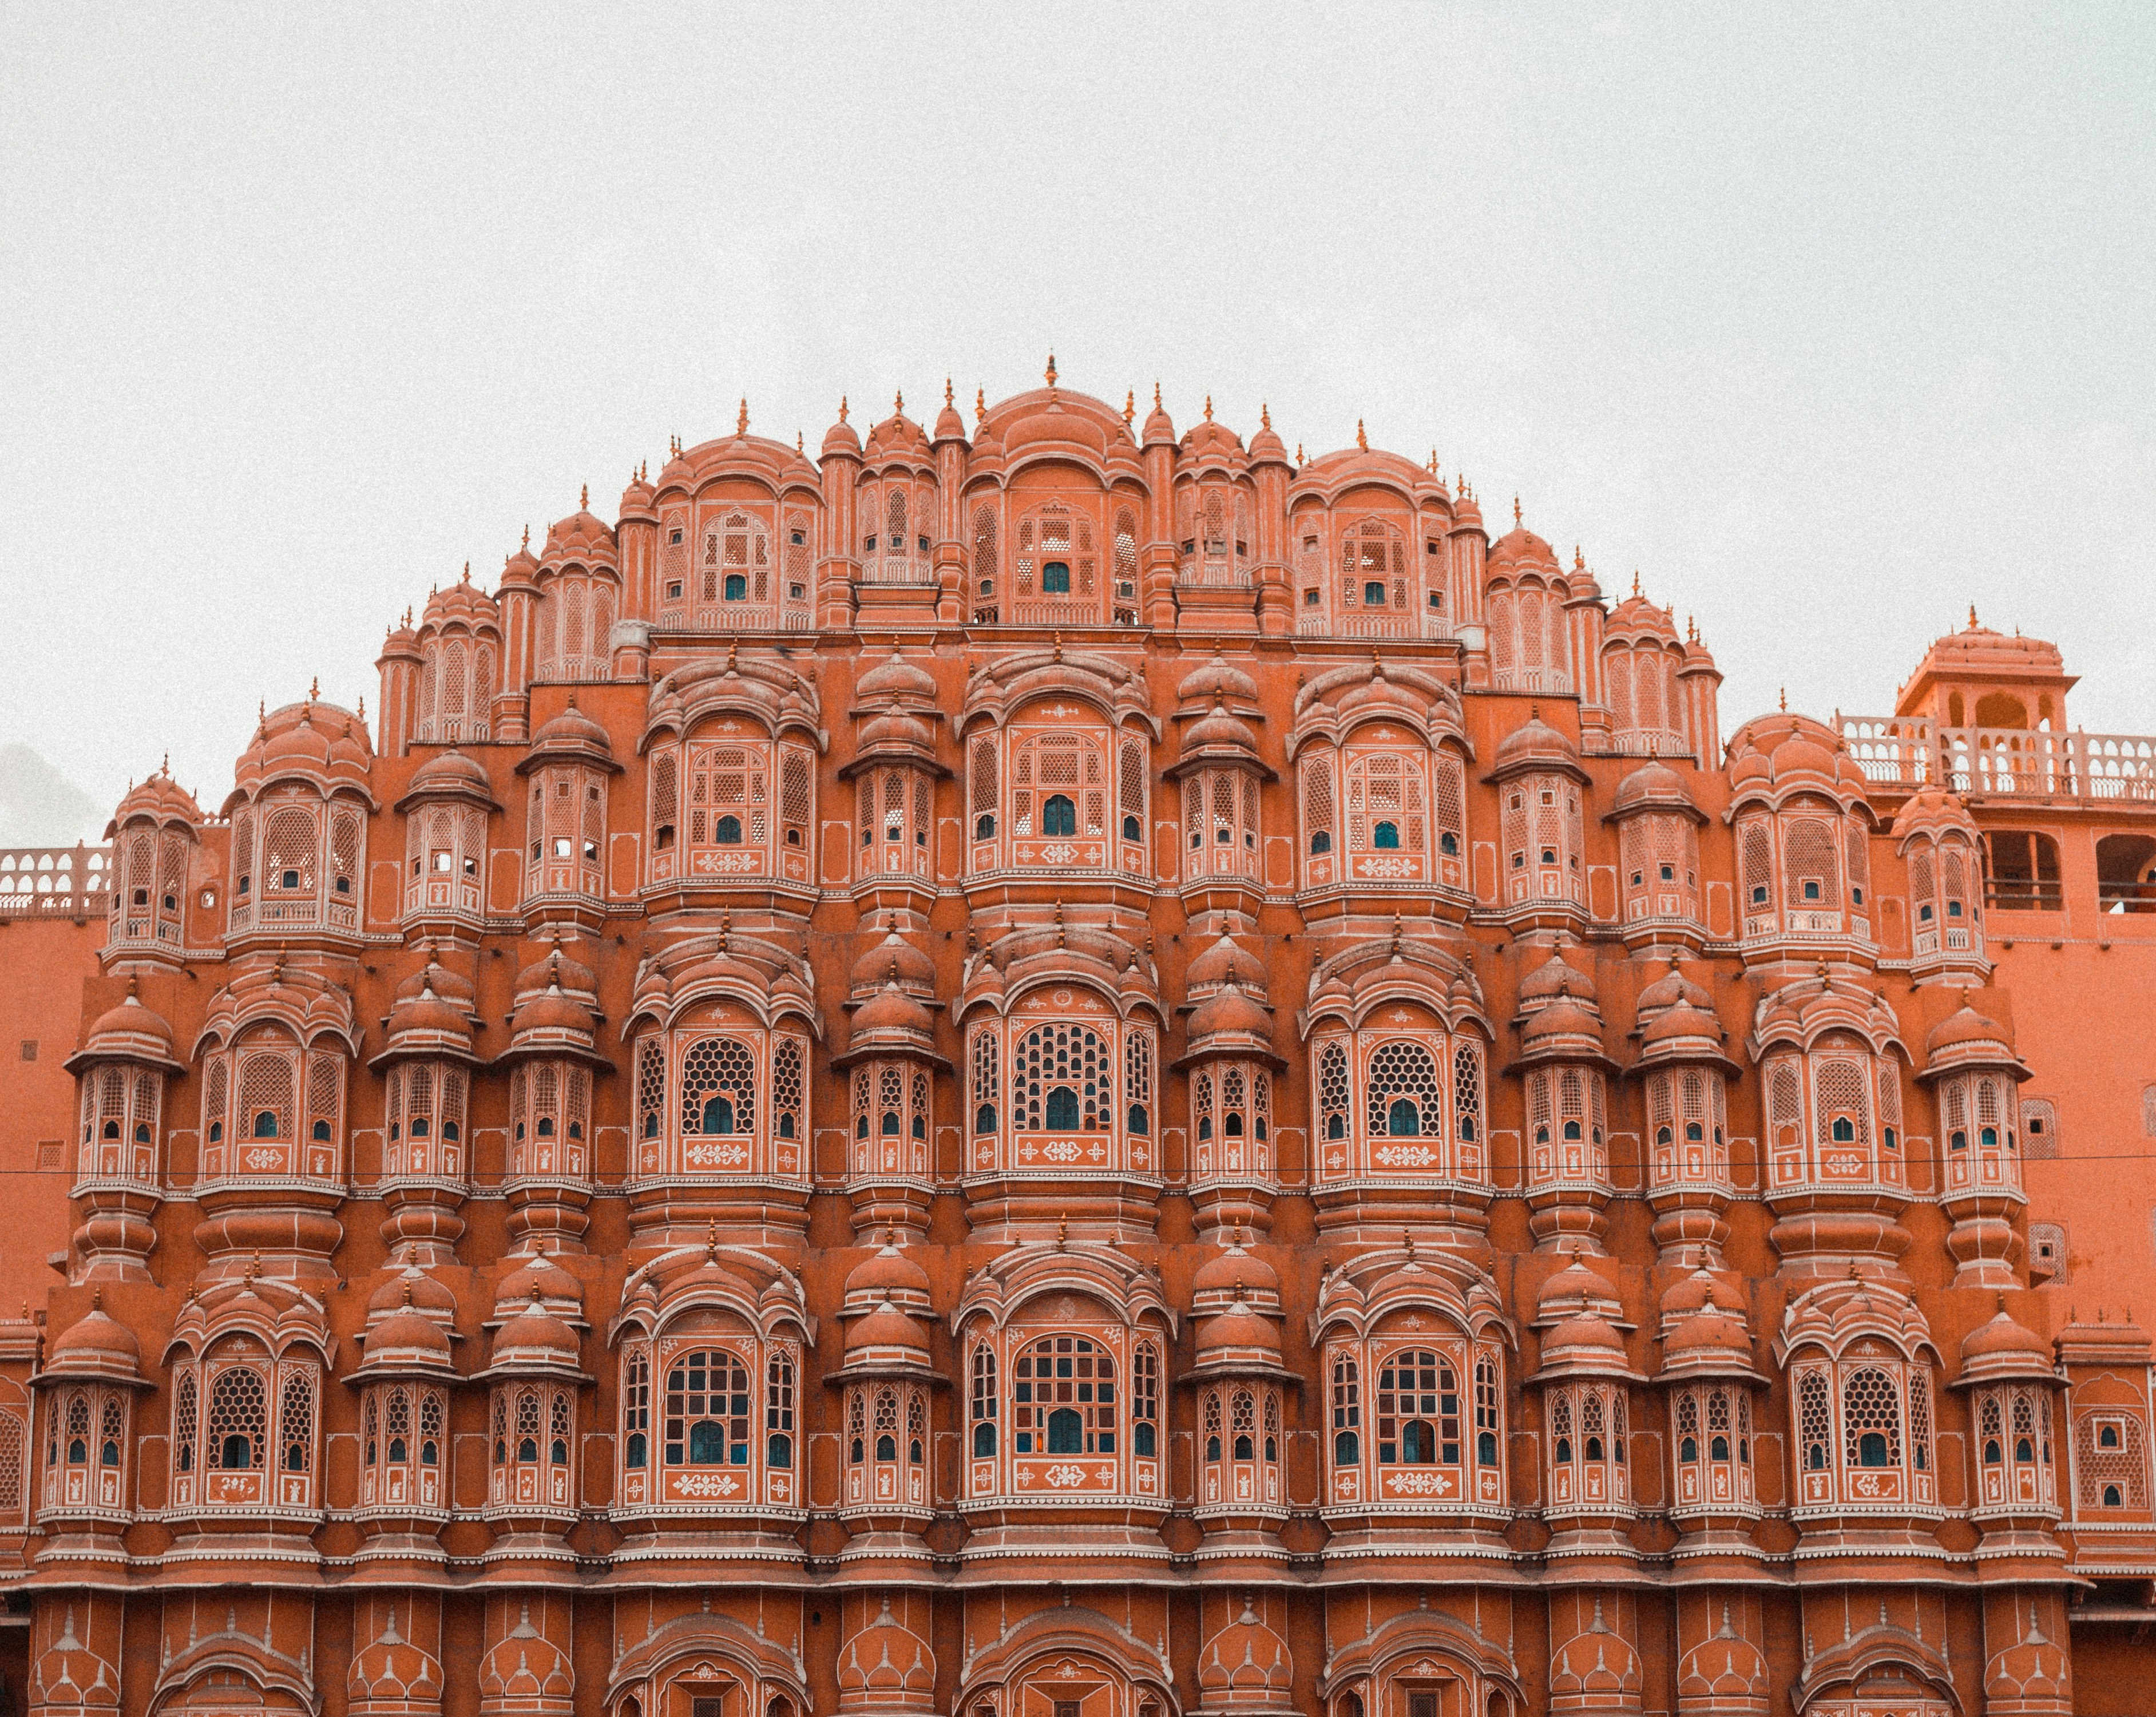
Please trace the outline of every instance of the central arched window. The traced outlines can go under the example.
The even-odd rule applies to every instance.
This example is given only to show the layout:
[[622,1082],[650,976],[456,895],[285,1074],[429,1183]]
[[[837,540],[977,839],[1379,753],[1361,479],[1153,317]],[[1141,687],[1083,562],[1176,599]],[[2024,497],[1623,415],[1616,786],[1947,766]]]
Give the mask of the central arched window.
[[1043,1337],[1021,1350],[1014,1364],[1012,1436],[1014,1454],[1111,1455],[1116,1453],[1116,1402],[1114,1360],[1104,1346],[1090,1338],[1070,1335]]
[[1013,1057],[1012,1094],[1015,1121],[1019,1131],[1062,1130],[1105,1131],[1112,1111],[1108,1085],[1113,1066],[1101,1034],[1086,1026],[1059,1023],[1036,1027],[1019,1036]]
[[209,1391],[206,1465],[213,1470],[244,1471],[264,1467],[267,1431],[267,1397],[261,1373],[252,1366],[228,1366],[216,1372]]
[[972,1456],[978,1459],[992,1459],[996,1453],[999,1397],[998,1389],[996,1358],[993,1348],[984,1341],[973,1349],[971,1371],[969,1406]]
[[723,1136],[754,1130],[754,1054],[748,1044],[733,1038],[708,1038],[695,1042],[684,1055],[681,1070],[681,1124],[684,1135]]
[[1068,595],[1071,589],[1070,570],[1068,561],[1051,561],[1045,563],[1042,568],[1041,587],[1044,595]]
[[665,1457],[668,1464],[747,1466],[749,1462],[749,1430],[752,1407],[747,1369],[737,1355],[721,1348],[695,1351],[675,1361],[667,1372],[665,1428]]
[[1049,797],[1042,806],[1042,833],[1048,836],[1074,836],[1077,831],[1075,803],[1068,796],[1059,793]]
[[[1400,1137],[1419,1137],[1426,1132],[1440,1135],[1443,1132],[1444,1094],[1435,1058],[1427,1046],[1414,1040],[1400,1039],[1380,1043],[1371,1056],[1369,1076],[1369,1118],[1372,1134]],[[1432,1124],[1425,1127],[1425,1115]]]

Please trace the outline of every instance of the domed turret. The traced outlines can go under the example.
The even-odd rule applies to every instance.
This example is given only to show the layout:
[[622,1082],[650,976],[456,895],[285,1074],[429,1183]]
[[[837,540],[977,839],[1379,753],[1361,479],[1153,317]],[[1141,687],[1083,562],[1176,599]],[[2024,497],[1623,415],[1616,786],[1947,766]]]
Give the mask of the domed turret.
[[862,1314],[887,1302],[913,1315],[927,1314],[931,1306],[930,1283],[927,1274],[895,1240],[887,1238],[885,1243],[855,1267],[846,1278],[843,1294],[847,1315]]
[[494,1370],[573,1371],[578,1366],[581,1348],[576,1332],[560,1318],[547,1310],[536,1287],[531,1299],[519,1314],[501,1325],[495,1333],[490,1351]]
[[1527,722],[1507,735],[1496,746],[1489,779],[1500,782],[1527,772],[1554,772],[1571,775],[1584,782],[1588,777],[1579,761],[1577,748],[1566,735],[1545,724],[1540,718],[1539,707],[1534,706]]
[[42,1377],[102,1380],[128,1384],[141,1383],[140,1342],[131,1330],[102,1311],[102,1291],[94,1294],[90,1310],[61,1334],[51,1345]]
[[2051,1383],[2055,1378],[2051,1344],[2016,1320],[2007,1310],[2001,1293],[1994,1318],[1970,1332],[1960,1345],[1961,1371],[1956,1381],[1959,1386],[2020,1378]]

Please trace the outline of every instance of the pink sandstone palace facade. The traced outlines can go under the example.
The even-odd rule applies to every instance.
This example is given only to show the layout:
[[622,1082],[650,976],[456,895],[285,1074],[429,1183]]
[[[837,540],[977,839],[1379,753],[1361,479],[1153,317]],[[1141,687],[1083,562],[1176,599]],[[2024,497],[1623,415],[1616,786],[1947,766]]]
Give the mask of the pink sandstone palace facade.
[[1756,716],[1725,736],[1707,647],[1635,590],[1612,603],[1586,568],[1426,463],[1358,446],[1325,455],[1067,390],[1049,384],[993,406],[829,430],[817,456],[739,428],[638,472],[610,525],[583,506],[510,556],[490,594],[466,576],[389,633],[372,717],[309,697],[264,711],[225,795],[198,801],[160,771],[126,795],[101,850],[0,854],[0,1017],[12,1074],[0,1137],[13,1214],[0,1356],[0,1673],[18,1717],[1501,1717],[1596,1712],[1953,1717],[2144,1709],[2156,1537],[2151,1488],[2149,1165],[2156,1122],[2156,745],[2076,730],[2059,652],[1974,623],[1933,643],[1885,717]]

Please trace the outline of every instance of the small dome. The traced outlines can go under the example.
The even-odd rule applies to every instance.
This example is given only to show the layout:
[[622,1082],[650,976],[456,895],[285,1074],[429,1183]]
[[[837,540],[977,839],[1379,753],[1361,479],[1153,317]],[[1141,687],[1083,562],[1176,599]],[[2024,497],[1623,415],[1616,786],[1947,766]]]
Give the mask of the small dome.
[[930,1281],[926,1273],[902,1248],[888,1243],[855,1266],[846,1278],[844,1292],[848,1304],[892,1303],[925,1309],[930,1303]]
[[414,1268],[410,1268],[393,1275],[372,1292],[367,1303],[370,1321],[407,1307],[443,1320],[454,1320],[457,1304],[452,1291],[433,1277]]
[[1567,1319],[1550,1328],[1542,1339],[1541,1356],[1544,1366],[1581,1361],[1621,1365],[1625,1358],[1623,1340],[1609,1323],[1598,1316],[1582,1316]]
[[1961,1006],[1928,1033],[1926,1042],[1928,1058],[1935,1059],[1949,1049],[1998,1048],[2012,1058],[2012,1037],[2001,1024],[1974,1009],[1966,1000],[1966,992]]
[[1651,759],[1629,772],[1620,785],[1613,800],[1612,816],[1620,816],[1631,812],[1656,808],[1696,810],[1695,802],[1681,776],[1674,769],[1656,759]]
[[434,946],[431,941],[423,946],[428,961],[420,969],[400,981],[395,992],[395,1002],[401,1002],[417,999],[429,990],[442,999],[469,1012],[475,1003],[475,987],[471,980],[438,963],[434,957]]
[[407,797],[459,794],[491,798],[490,784],[485,767],[468,754],[453,747],[424,762],[412,777]]
[[1673,962],[1664,973],[1640,991],[1636,1005],[1641,1015],[1682,1003],[1703,1011],[1712,1011],[1712,999],[1710,992],[1684,976]]
[[850,973],[850,987],[855,992],[882,988],[893,976],[902,987],[933,992],[937,976],[935,963],[928,954],[906,940],[893,926],[880,941],[872,942],[855,961]]
[[901,1311],[887,1299],[866,1316],[854,1320],[846,1330],[843,1349],[849,1355],[875,1350],[898,1350],[927,1357],[929,1349],[928,1339],[917,1320]]
[[1636,593],[1621,601],[1612,610],[1605,624],[1605,638],[1653,638],[1672,646],[1681,643],[1672,617],[1667,610],[1656,605]]
[[1252,1310],[1245,1301],[1237,1301],[1226,1311],[1204,1320],[1196,1331],[1196,1355],[1201,1364],[1209,1358],[1218,1360],[1238,1353],[1255,1352],[1270,1356],[1279,1356],[1283,1351],[1282,1337],[1274,1321]]
[[852,1020],[851,1034],[855,1042],[875,1035],[903,1033],[926,1036],[932,1035],[933,1023],[927,1009],[892,981],[858,1009]]
[[1156,385],[1153,406],[1142,424],[1142,445],[1149,446],[1163,442],[1172,444],[1177,440],[1172,420],[1162,404],[1159,390]]
[[1562,997],[1575,997],[1592,1001],[1598,997],[1594,978],[1564,959],[1561,950],[1553,950],[1548,960],[1526,976],[1520,983],[1517,999],[1523,1007],[1531,1002],[1546,1002]]
[[576,1333],[558,1317],[545,1310],[543,1303],[536,1294],[524,1310],[500,1326],[494,1335],[491,1361],[497,1366],[511,1364],[576,1366],[581,1351]]
[[196,827],[203,821],[203,814],[192,796],[174,782],[162,767],[141,782],[131,788],[121,802],[104,834],[109,841],[127,823],[146,817],[162,825],[177,822]]
[[[837,1665],[837,1683],[844,1709],[932,1709],[937,1663],[925,1641],[894,1617],[889,1592],[885,1592],[879,1616],[865,1627],[849,1638]],[[956,418],[947,404],[944,415]]]
[[542,1034],[567,1035],[589,1040],[595,1036],[598,1023],[588,1007],[556,985],[522,1002],[511,1021],[512,1038],[521,1039]]
[[1520,1028],[1522,1050],[1553,1046],[1566,1039],[1594,1039],[1594,1047],[1599,1050],[1601,1024],[1597,1017],[1569,998],[1560,998],[1537,1009]]
[[495,1291],[496,1309],[513,1313],[536,1297],[551,1306],[581,1305],[582,1292],[575,1279],[546,1254],[533,1254],[501,1280]]
[[895,646],[887,659],[864,673],[855,684],[854,694],[859,704],[875,705],[893,698],[933,702],[937,693],[937,681],[927,670],[907,660]]
[[933,740],[927,723],[895,706],[871,718],[860,727],[857,755],[864,756],[883,751],[900,751],[924,754],[932,751]]
[[1586,1264],[1584,1253],[1574,1249],[1565,1268],[1546,1279],[1537,1294],[1536,1321],[1548,1325],[1584,1315],[1606,1320],[1620,1315],[1621,1301],[1610,1280]]
[[847,419],[846,402],[842,399],[839,418],[828,431],[821,443],[820,458],[827,459],[834,455],[860,459],[863,451],[860,438]]
[[459,1040],[470,1045],[470,1025],[465,1014],[426,987],[417,998],[398,1002],[393,1009],[388,1029],[392,1038],[418,1034],[433,1034]]
[[1713,1274],[1702,1263],[1689,1274],[1678,1278],[1665,1290],[1661,1301],[1661,1312],[1665,1321],[1690,1316],[1711,1302],[1719,1286]]
[[592,996],[596,994],[596,976],[593,968],[565,951],[571,944],[558,941],[549,947],[546,954],[519,970],[512,993],[521,998],[557,987],[573,994]]
[[613,530],[588,510],[588,497],[578,510],[550,526],[541,556],[542,563],[555,563],[572,560],[600,563],[611,566],[616,563],[616,546]]
[[937,416],[934,431],[934,440],[939,443],[948,440],[965,440],[965,430],[963,418],[953,403],[951,387],[947,380],[946,399]]
[[2014,1319],[2005,1308],[2003,1297],[1994,1317],[1970,1333],[1961,1343],[1960,1354],[1964,1367],[1976,1361],[1994,1361],[2002,1357],[2028,1358],[2048,1372],[2052,1357],[2051,1345]]
[[1750,1333],[1740,1311],[1719,1306],[1709,1297],[1698,1310],[1682,1318],[1662,1340],[1666,1365],[1686,1356],[1699,1357],[1723,1354],[1749,1366],[1753,1351]]
[[439,1324],[408,1306],[397,1310],[367,1330],[362,1338],[366,1355],[362,1369],[378,1370],[389,1366],[450,1364],[451,1350],[448,1337]]
[[1293,1660],[1284,1639],[1259,1617],[1245,1593],[1238,1619],[1209,1636],[1199,1660],[1201,1709],[1273,1710],[1296,1709],[1292,1697]]
[[1255,705],[1259,693],[1255,681],[1249,674],[1228,664],[1218,650],[1210,660],[1187,674],[1178,685],[1176,695],[1179,703],[1203,702],[1209,705],[1226,700]]
[[1270,1018],[1265,1009],[1232,978],[1193,1011],[1188,1021],[1187,1037],[1194,1048],[1204,1040],[1219,1038],[1256,1039],[1270,1047]]
[[1255,735],[1246,722],[1229,712],[1224,702],[1216,700],[1210,713],[1191,724],[1182,736],[1181,754],[1186,759],[1209,753],[1229,752],[1255,760],[1258,750]]
[[101,1311],[101,1293],[94,1295],[91,1310],[60,1335],[50,1347],[47,1368],[50,1371],[73,1375],[91,1374],[118,1378],[139,1376],[141,1348],[134,1332]]
[[1266,1261],[1237,1245],[1217,1252],[1198,1268],[1192,1279],[1192,1298],[1194,1304],[1216,1296],[1230,1301],[1242,1293],[1257,1299],[1277,1301],[1279,1289],[1278,1274]]
[[1492,773],[1496,776],[1534,770],[1579,771],[1578,750],[1566,735],[1542,721],[1537,706],[1526,723],[1507,735],[1496,748]]
[[912,459],[925,462],[931,457],[928,438],[921,426],[896,408],[893,413],[871,428],[865,447],[865,454],[870,460],[888,458]]
[[1240,974],[1261,969],[1258,957],[1242,949],[1224,931],[1216,941],[1191,960],[1185,974],[1186,989],[1192,990],[1217,986],[1227,981],[1232,972]]
[[613,751],[607,730],[602,724],[580,710],[572,693],[565,709],[543,723],[532,735],[531,756],[578,755],[611,762]]
[[1686,1039],[1706,1038],[1719,1042],[1722,1032],[1717,1017],[1686,1002],[1669,1007],[1655,1018],[1642,1032],[1643,1047]]
[[1270,424],[1269,408],[1261,408],[1261,428],[1251,438],[1249,443],[1249,454],[1251,463],[1266,462],[1289,463],[1284,443]]
[[85,1040],[85,1053],[144,1058],[172,1060],[173,1050],[173,1030],[167,1020],[138,1001],[136,981],[131,977],[126,995],[120,1004],[101,1014],[93,1024]]
[[1547,540],[1517,524],[1515,528],[1491,544],[1487,560],[1492,570],[1503,563],[1532,563],[1555,568],[1559,565],[1555,552]]

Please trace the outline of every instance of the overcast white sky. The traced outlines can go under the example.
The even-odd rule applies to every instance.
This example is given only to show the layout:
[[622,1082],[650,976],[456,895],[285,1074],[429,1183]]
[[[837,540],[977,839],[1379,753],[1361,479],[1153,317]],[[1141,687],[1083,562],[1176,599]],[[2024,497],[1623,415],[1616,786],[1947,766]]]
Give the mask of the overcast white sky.
[[0,744],[28,743],[105,806],[163,753],[214,809],[262,699],[370,697],[384,625],[466,562],[490,585],[521,532],[572,510],[583,481],[608,518],[634,464],[730,428],[744,394],[758,431],[819,440],[842,392],[879,416],[901,386],[912,406],[1034,386],[1051,346],[1066,384],[1115,399],[1158,380],[1180,428],[1204,402],[1247,436],[1265,399],[1289,445],[1345,446],[1363,418],[1373,441],[1469,474],[1494,521],[1520,494],[1531,526],[1698,622],[1725,672],[1725,727],[1767,707],[1882,711],[1928,641],[1966,614],[2057,639],[2083,681],[2069,712],[2091,730],[2156,730],[2150,592],[2156,558],[2156,8],[51,8],[0,4]]

